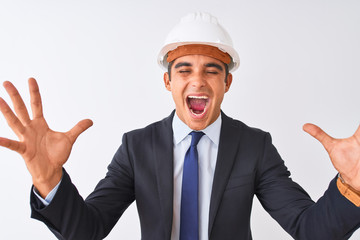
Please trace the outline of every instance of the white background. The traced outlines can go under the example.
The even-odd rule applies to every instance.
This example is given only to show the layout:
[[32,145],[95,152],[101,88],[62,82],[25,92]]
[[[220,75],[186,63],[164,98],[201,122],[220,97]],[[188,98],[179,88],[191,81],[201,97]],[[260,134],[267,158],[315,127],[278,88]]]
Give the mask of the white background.
[[[316,201],[321,196],[336,173],[325,151],[317,141],[302,131],[302,125],[308,121],[317,124],[334,137],[342,138],[352,135],[359,124],[360,54],[360,2],[356,0],[295,0],[254,1],[236,0],[124,1],[106,0],[100,1],[0,0],[0,81],[10,80],[16,85],[28,103],[27,77],[36,77],[42,92],[45,115],[51,128],[60,131],[66,131],[82,118],[91,118],[95,124],[77,140],[69,160],[65,166],[82,195],[86,197],[106,172],[106,168],[120,144],[122,134],[168,116],[174,107],[170,93],[165,90],[162,79],[163,72],[156,64],[157,54],[168,31],[187,13],[200,10],[209,12],[216,16],[232,37],[241,59],[240,68],[234,74],[233,84],[223,103],[223,110],[228,115],[241,120],[250,125],[271,132],[274,143],[292,173],[293,179],[301,184]],[[0,239],[56,239],[41,222],[30,219],[29,197],[31,178],[21,158],[18,154],[2,148],[0,152],[0,182],[1,196]],[[252,218],[253,239],[292,239],[269,216],[255,200]],[[107,239],[140,239],[140,228],[134,203],[119,221]],[[16,139],[3,117],[0,117],[0,136]],[[0,96],[9,102],[9,98],[1,86]],[[359,239],[360,233],[356,233],[351,239]]]

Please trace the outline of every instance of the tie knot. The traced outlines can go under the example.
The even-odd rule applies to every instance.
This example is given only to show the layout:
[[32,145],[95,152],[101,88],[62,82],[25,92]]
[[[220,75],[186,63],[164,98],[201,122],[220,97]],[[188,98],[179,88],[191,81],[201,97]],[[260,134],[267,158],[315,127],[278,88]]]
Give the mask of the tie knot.
[[204,134],[203,132],[199,131],[193,131],[189,134],[192,136],[191,145],[192,146],[197,146],[197,145],[201,138]]

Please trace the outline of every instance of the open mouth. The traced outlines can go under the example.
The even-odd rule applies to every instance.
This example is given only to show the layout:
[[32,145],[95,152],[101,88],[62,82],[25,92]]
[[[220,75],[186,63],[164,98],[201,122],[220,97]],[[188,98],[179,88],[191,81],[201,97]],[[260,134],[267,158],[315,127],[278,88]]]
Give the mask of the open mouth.
[[190,112],[196,116],[200,116],[206,112],[206,110],[207,104],[209,100],[207,96],[188,96],[187,98],[187,102]]

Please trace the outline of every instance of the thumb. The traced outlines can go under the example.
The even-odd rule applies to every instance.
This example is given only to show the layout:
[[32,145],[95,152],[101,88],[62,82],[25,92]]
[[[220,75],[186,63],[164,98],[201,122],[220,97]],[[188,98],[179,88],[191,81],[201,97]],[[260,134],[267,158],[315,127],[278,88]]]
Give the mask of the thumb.
[[86,130],[93,125],[93,124],[92,120],[88,119],[84,119],[76,124],[71,130],[66,133],[70,139],[71,143],[74,143],[80,134],[84,132]]
[[316,139],[324,146],[326,150],[329,150],[331,148],[331,144],[333,140],[334,139],[330,136],[319,127],[313,124],[309,123],[305,124],[304,123],[303,130],[312,136]]

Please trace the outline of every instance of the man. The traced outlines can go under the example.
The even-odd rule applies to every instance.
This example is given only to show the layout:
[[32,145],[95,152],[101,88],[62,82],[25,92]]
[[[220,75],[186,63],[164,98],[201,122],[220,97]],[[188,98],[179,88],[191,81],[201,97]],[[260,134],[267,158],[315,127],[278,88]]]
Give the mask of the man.
[[31,197],[32,217],[43,221],[59,239],[101,239],[106,236],[129,205],[136,199],[139,214],[143,239],[251,239],[250,216],[253,197],[255,193],[263,206],[291,236],[297,239],[347,239],[360,225],[360,174],[360,127],[352,137],[342,140],[333,139],[316,126],[308,124],[303,128],[323,144],[339,174],[331,183],[324,195],[317,203],[313,202],[303,189],[289,178],[289,173],[271,141],[270,135],[260,130],[251,128],[239,121],[231,119],[221,112],[221,105],[224,95],[231,88],[232,72],[239,66],[239,59],[228,35],[215,18],[208,14],[198,13],[186,16],[172,31],[159,55],[159,64],[169,71],[164,74],[165,86],[172,94],[177,109],[168,117],[144,128],[124,134],[122,144],[110,164],[105,178],[101,180],[92,194],[84,202],[62,166],[67,161],[73,144],[78,136],[93,124],[90,120],[83,120],[67,133],[61,133],[50,130],[43,116],[39,89],[35,79],[29,79],[33,120],[30,116],[16,88],[9,82],[3,83],[14,104],[15,115],[4,100],[0,98],[0,109],[8,123],[21,141],[0,138],[0,145],[21,154],[32,176],[34,186]]

